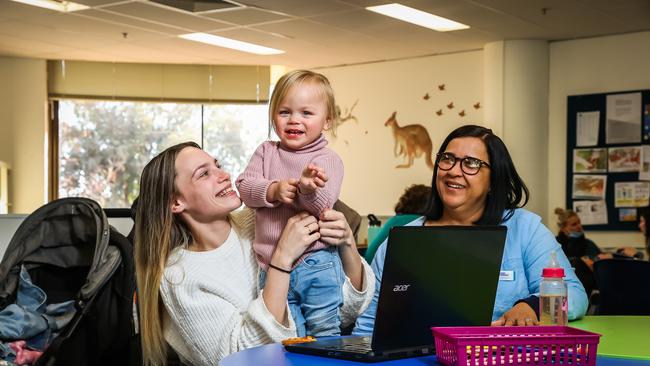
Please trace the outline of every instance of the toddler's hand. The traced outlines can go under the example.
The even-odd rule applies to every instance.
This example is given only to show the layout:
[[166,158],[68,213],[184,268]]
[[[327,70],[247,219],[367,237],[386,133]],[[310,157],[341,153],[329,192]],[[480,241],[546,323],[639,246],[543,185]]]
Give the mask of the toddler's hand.
[[291,179],[278,181],[271,184],[268,189],[267,194],[267,200],[270,202],[275,202],[277,201],[286,204],[293,204],[296,195],[298,182],[296,179],[290,178]]
[[313,164],[309,164],[303,171],[300,179],[298,184],[299,192],[303,194],[310,194],[316,191],[317,188],[323,188],[328,179],[326,174],[323,169]]

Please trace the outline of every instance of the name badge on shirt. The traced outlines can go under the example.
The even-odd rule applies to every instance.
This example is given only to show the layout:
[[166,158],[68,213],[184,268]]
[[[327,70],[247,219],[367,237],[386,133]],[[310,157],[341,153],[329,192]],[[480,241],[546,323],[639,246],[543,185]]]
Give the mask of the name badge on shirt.
[[499,281],[514,281],[514,271],[510,270],[508,271],[500,271]]

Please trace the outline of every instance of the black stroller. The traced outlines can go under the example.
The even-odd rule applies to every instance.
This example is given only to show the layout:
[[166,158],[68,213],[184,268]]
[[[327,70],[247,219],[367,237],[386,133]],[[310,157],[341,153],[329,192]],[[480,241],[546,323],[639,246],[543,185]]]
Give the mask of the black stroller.
[[0,310],[16,301],[21,267],[26,269],[34,284],[46,292],[48,305],[74,300],[74,315],[52,340],[38,359],[35,365],[122,365],[139,364],[139,340],[137,336],[137,321],[134,310],[135,281],[132,245],[126,238],[109,225],[104,211],[95,201],[83,198],[64,198],[46,204],[27,217],[11,239],[0,265]]

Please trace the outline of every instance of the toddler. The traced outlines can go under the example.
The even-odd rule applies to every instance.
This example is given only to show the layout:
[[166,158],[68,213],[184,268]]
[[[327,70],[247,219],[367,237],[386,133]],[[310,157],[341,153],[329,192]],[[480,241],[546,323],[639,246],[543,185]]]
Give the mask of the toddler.
[[[273,270],[290,273],[290,284],[288,302],[299,335],[327,336],[340,335],[339,308],[343,302],[341,289],[344,279],[341,261],[337,249],[317,240],[291,268],[281,268],[270,262],[275,246],[288,219],[301,211],[306,211],[318,218],[323,211],[331,208],[338,198],[343,177],[343,165],[339,156],[326,146],[328,142],[321,132],[335,126],[337,116],[333,92],[329,82],[324,75],[305,70],[296,70],[281,76],[270,98],[269,118],[275,131],[279,138],[279,142],[266,141],[257,148],[244,172],[236,179],[236,185],[245,204],[256,209],[255,239],[253,245],[261,269],[260,282],[263,287],[266,271]],[[311,233],[316,230],[307,228]]]

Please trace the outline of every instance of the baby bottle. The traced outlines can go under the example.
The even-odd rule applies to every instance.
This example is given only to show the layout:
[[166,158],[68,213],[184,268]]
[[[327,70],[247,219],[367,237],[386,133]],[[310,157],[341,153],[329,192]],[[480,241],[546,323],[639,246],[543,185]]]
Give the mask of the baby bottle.
[[550,261],[546,268],[542,270],[542,280],[540,286],[540,324],[545,325],[567,325],[568,317],[567,286],[563,279],[564,275],[564,269],[560,267],[556,257],[556,251],[551,252]]

